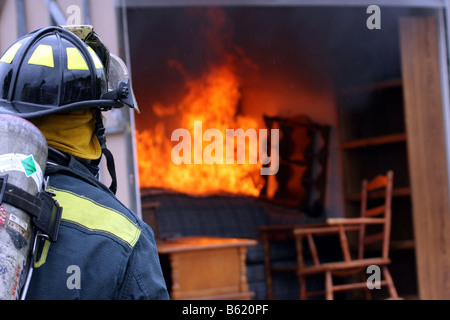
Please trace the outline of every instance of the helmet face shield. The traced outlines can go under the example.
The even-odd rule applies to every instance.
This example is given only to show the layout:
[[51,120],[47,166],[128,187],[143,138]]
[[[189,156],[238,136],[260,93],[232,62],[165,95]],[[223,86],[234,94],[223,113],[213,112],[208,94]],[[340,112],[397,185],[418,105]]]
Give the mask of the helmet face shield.
[[[100,108],[102,111],[127,105],[131,107],[135,104],[128,102],[134,100],[131,88],[125,90],[119,95],[104,95],[117,88],[108,91],[108,75],[112,74],[116,80],[121,79],[114,85],[118,86],[120,81],[125,80],[120,72],[109,72],[105,66],[110,66],[110,56],[107,49],[93,32],[91,26],[91,35],[83,41],[78,35],[61,27],[49,27],[34,31],[18,40],[10,46],[0,58],[0,113],[12,113],[25,118],[30,118],[62,111],[68,111],[83,108]],[[86,44],[91,43],[93,47]]]
[[117,56],[111,53],[110,55],[109,67],[107,71],[108,85],[108,92],[114,92],[119,90],[123,90],[124,85],[128,86],[127,91],[128,89],[128,96],[123,99],[123,102],[128,106],[135,109],[139,112],[139,109],[131,86],[129,82],[129,74],[128,69],[122,59]]

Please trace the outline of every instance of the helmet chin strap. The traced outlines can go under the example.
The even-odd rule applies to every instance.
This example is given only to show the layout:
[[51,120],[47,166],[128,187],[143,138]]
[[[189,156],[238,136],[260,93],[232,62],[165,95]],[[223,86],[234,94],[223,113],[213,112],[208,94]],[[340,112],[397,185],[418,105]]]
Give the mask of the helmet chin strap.
[[97,109],[96,114],[96,134],[100,144],[102,150],[102,154],[105,156],[106,160],[107,168],[112,180],[111,184],[109,188],[114,194],[116,194],[117,188],[117,181],[115,168],[115,164],[113,156],[110,150],[107,149],[106,142],[105,129],[103,125],[103,119],[102,121],[101,111]]

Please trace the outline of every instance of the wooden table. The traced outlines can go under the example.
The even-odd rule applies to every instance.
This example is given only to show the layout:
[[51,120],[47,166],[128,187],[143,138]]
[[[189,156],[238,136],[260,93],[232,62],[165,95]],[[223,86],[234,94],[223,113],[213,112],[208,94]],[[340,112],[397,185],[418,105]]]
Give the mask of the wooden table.
[[267,299],[271,300],[275,298],[273,290],[272,273],[275,271],[290,271],[298,269],[296,265],[281,267],[276,267],[272,266],[270,255],[270,246],[271,242],[290,240],[294,241],[294,229],[299,228],[305,228],[318,227],[326,225],[325,223],[312,223],[310,224],[301,224],[281,225],[259,226],[255,227],[256,230],[261,232],[261,241],[263,245],[264,253],[265,271],[267,291]]
[[158,250],[171,299],[206,299],[210,300],[225,299],[249,299],[255,294],[249,291],[246,273],[246,255],[248,246],[256,245],[258,241],[251,239],[204,237],[183,237],[157,243]]

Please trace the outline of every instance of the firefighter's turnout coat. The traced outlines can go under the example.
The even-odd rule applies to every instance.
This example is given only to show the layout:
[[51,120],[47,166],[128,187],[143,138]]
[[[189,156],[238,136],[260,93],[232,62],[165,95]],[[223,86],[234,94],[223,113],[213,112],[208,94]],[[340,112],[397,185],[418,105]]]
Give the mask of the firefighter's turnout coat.
[[49,247],[43,246],[42,253],[47,261],[34,269],[26,299],[169,299],[168,294],[158,258],[153,232],[150,227],[141,220],[118,200],[110,190],[95,178],[98,168],[81,162],[72,156],[59,154],[53,150],[49,150],[49,161],[46,172],[49,177],[49,188],[55,192],[55,196],[63,210],[57,243],[51,243]]

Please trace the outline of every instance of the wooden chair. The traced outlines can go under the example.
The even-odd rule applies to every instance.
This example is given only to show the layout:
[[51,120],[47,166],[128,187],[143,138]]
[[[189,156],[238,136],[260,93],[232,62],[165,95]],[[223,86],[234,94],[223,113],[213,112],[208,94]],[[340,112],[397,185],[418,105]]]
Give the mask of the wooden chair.
[[[391,202],[393,186],[393,171],[388,171],[386,175],[379,175],[369,182],[367,179],[363,180],[361,194],[361,216],[353,218],[328,218],[324,226],[313,228],[295,228],[294,233],[298,257],[297,271],[300,284],[300,299],[306,299],[311,295],[324,292],[307,292],[306,279],[310,275],[321,274],[325,276],[325,297],[329,300],[334,299],[334,293],[344,291],[359,289],[365,290],[365,297],[370,300],[371,296],[367,281],[367,267],[374,265],[377,270],[381,271],[383,280],[374,284],[387,287],[391,299],[399,299],[398,295],[388,268],[390,261],[389,255],[391,220]],[[315,241],[316,236],[338,234],[343,257],[342,261],[334,261],[321,263]],[[351,233],[357,233],[357,256],[353,260],[348,240]],[[307,242],[312,259],[312,265],[305,264],[303,256],[302,240],[306,237]],[[381,244],[381,249],[372,251],[379,254],[369,257],[365,257],[367,245]],[[373,202],[376,197],[384,203],[369,208],[369,202]],[[341,283],[335,285],[332,279],[337,276],[341,278]],[[375,234],[373,228],[377,229]],[[350,284],[346,282],[352,280]]]

